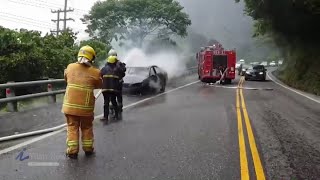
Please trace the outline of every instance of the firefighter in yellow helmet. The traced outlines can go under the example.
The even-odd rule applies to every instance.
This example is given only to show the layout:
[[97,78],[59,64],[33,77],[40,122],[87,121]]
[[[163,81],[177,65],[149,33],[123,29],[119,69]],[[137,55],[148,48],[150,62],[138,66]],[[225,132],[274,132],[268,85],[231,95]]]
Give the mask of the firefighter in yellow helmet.
[[63,104],[62,111],[65,115],[67,123],[67,150],[66,154],[69,158],[76,159],[79,151],[79,129],[81,129],[82,148],[87,156],[94,154],[93,139],[94,141],[93,132],[94,108],[95,104],[94,89],[102,89],[102,81],[99,69],[92,66],[93,62],[95,58],[96,54],[93,48],[89,46],[83,46],[78,53],[78,62],[69,64],[65,70],[64,77],[67,83],[66,93],[65,94]]
[[101,120],[105,122],[106,123],[108,123],[109,119],[109,104],[111,100],[111,102],[114,108],[114,115],[113,119],[119,120],[119,112],[117,100],[116,98],[119,93],[120,80],[121,76],[121,70],[116,64],[117,60],[117,56],[109,56],[106,64],[101,70],[101,75],[103,79],[103,84],[102,91],[104,98],[104,116]]
[[[119,82],[120,82],[118,91],[116,95],[118,107],[119,115],[119,120],[122,120],[123,103],[122,90],[123,85],[124,81],[123,78],[126,74],[125,75],[126,69],[126,65],[123,61],[122,63],[117,56],[117,52],[113,49],[112,49],[108,52],[108,56],[115,56],[117,59],[115,63],[117,67],[118,68],[119,68],[121,73],[118,75],[120,75]],[[114,110],[114,108],[111,104],[109,109]]]

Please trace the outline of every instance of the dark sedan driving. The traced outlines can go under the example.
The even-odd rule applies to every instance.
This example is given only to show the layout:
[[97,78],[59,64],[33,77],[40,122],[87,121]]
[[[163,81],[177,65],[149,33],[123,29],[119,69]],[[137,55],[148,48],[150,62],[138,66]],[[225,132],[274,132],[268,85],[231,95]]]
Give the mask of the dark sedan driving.
[[164,92],[166,87],[166,85],[168,78],[167,72],[157,66],[153,65],[154,66],[144,67],[127,67],[127,70],[125,78],[124,76],[123,92],[126,93],[132,93],[145,94],[149,92]]
[[265,81],[266,79],[266,70],[264,66],[262,65],[252,65],[252,66],[248,68],[245,74],[245,80],[260,80]]

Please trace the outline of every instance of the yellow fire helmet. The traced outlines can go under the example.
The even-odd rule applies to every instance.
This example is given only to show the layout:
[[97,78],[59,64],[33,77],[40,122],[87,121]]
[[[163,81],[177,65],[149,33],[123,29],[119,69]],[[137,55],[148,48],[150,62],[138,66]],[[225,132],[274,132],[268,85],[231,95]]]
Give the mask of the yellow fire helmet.
[[116,56],[109,56],[107,59],[108,64],[109,63],[113,63],[112,64],[116,62],[117,58]]
[[78,53],[78,57],[84,57],[88,59],[89,61],[93,61],[95,59],[96,53],[94,49],[90,46],[86,45],[86,46],[81,47]]

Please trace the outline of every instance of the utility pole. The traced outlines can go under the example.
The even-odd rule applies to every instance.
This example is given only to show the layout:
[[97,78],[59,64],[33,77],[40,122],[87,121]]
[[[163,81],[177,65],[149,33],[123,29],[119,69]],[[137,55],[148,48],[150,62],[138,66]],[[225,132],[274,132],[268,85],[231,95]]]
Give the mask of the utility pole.
[[59,34],[60,30],[60,26],[59,25],[61,20],[60,17],[60,13],[63,12],[60,8],[59,10],[54,10],[56,11],[51,10],[52,13],[57,13],[57,19],[56,20],[52,19],[52,21],[57,23],[57,27],[55,31],[51,30],[51,33],[56,33],[57,37]]
[[64,30],[66,30],[66,24],[67,20],[73,20],[74,22],[74,19],[67,19],[67,12],[72,12],[75,10],[70,8],[69,9],[68,11],[67,8],[67,4],[68,0],[65,0],[64,9]]
[[[53,22],[57,22],[57,29],[55,31],[51,31],[52,33],[56,33],[58,36],[60,32],[65,31],[67,30],[67,26],[66,25],[67,21],[71,21],[70,20],[74,21],[74,19],[70,18],[67,19],[67,12],[72,12],[75,10],[70,8],[68,10],[67,7],[67,0],[65,0],[64,9],[64,10],[59,9],[59,10],[54,11],[50,11],[53,13],[57,13],[57,20],[52,20]],[[63,27],[62,31],[61,29],[60,31],[60,21],[63,21],[64,22]],[[62,19],[60,19],[60,13],[63,12],[64,14],[64,18]]]

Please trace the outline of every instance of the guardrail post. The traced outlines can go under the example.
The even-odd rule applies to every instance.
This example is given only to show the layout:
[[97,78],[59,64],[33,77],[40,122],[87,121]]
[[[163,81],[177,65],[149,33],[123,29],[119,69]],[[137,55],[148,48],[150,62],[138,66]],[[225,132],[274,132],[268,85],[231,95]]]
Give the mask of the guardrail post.
[[[48,98],[48,103],[52,104],[55,103],[56,103],[56,95],[52,94],[54,95],[49,95]],[[52,88],[52,84],[48,84],[47,86],[47,90],[48,92],[52,92],[53,91]]]
[[[7,111],[12,112],[17,112],[18,110],[17,105],[17,101],[11,101],[13,102],[8,102],[7,105]],[[13,89],[9,88],[6,88],[6,98],[13,97],[15,97],[15,93]],[[12,82],[7,82],[10,83],[15,83],[11,81]]]

